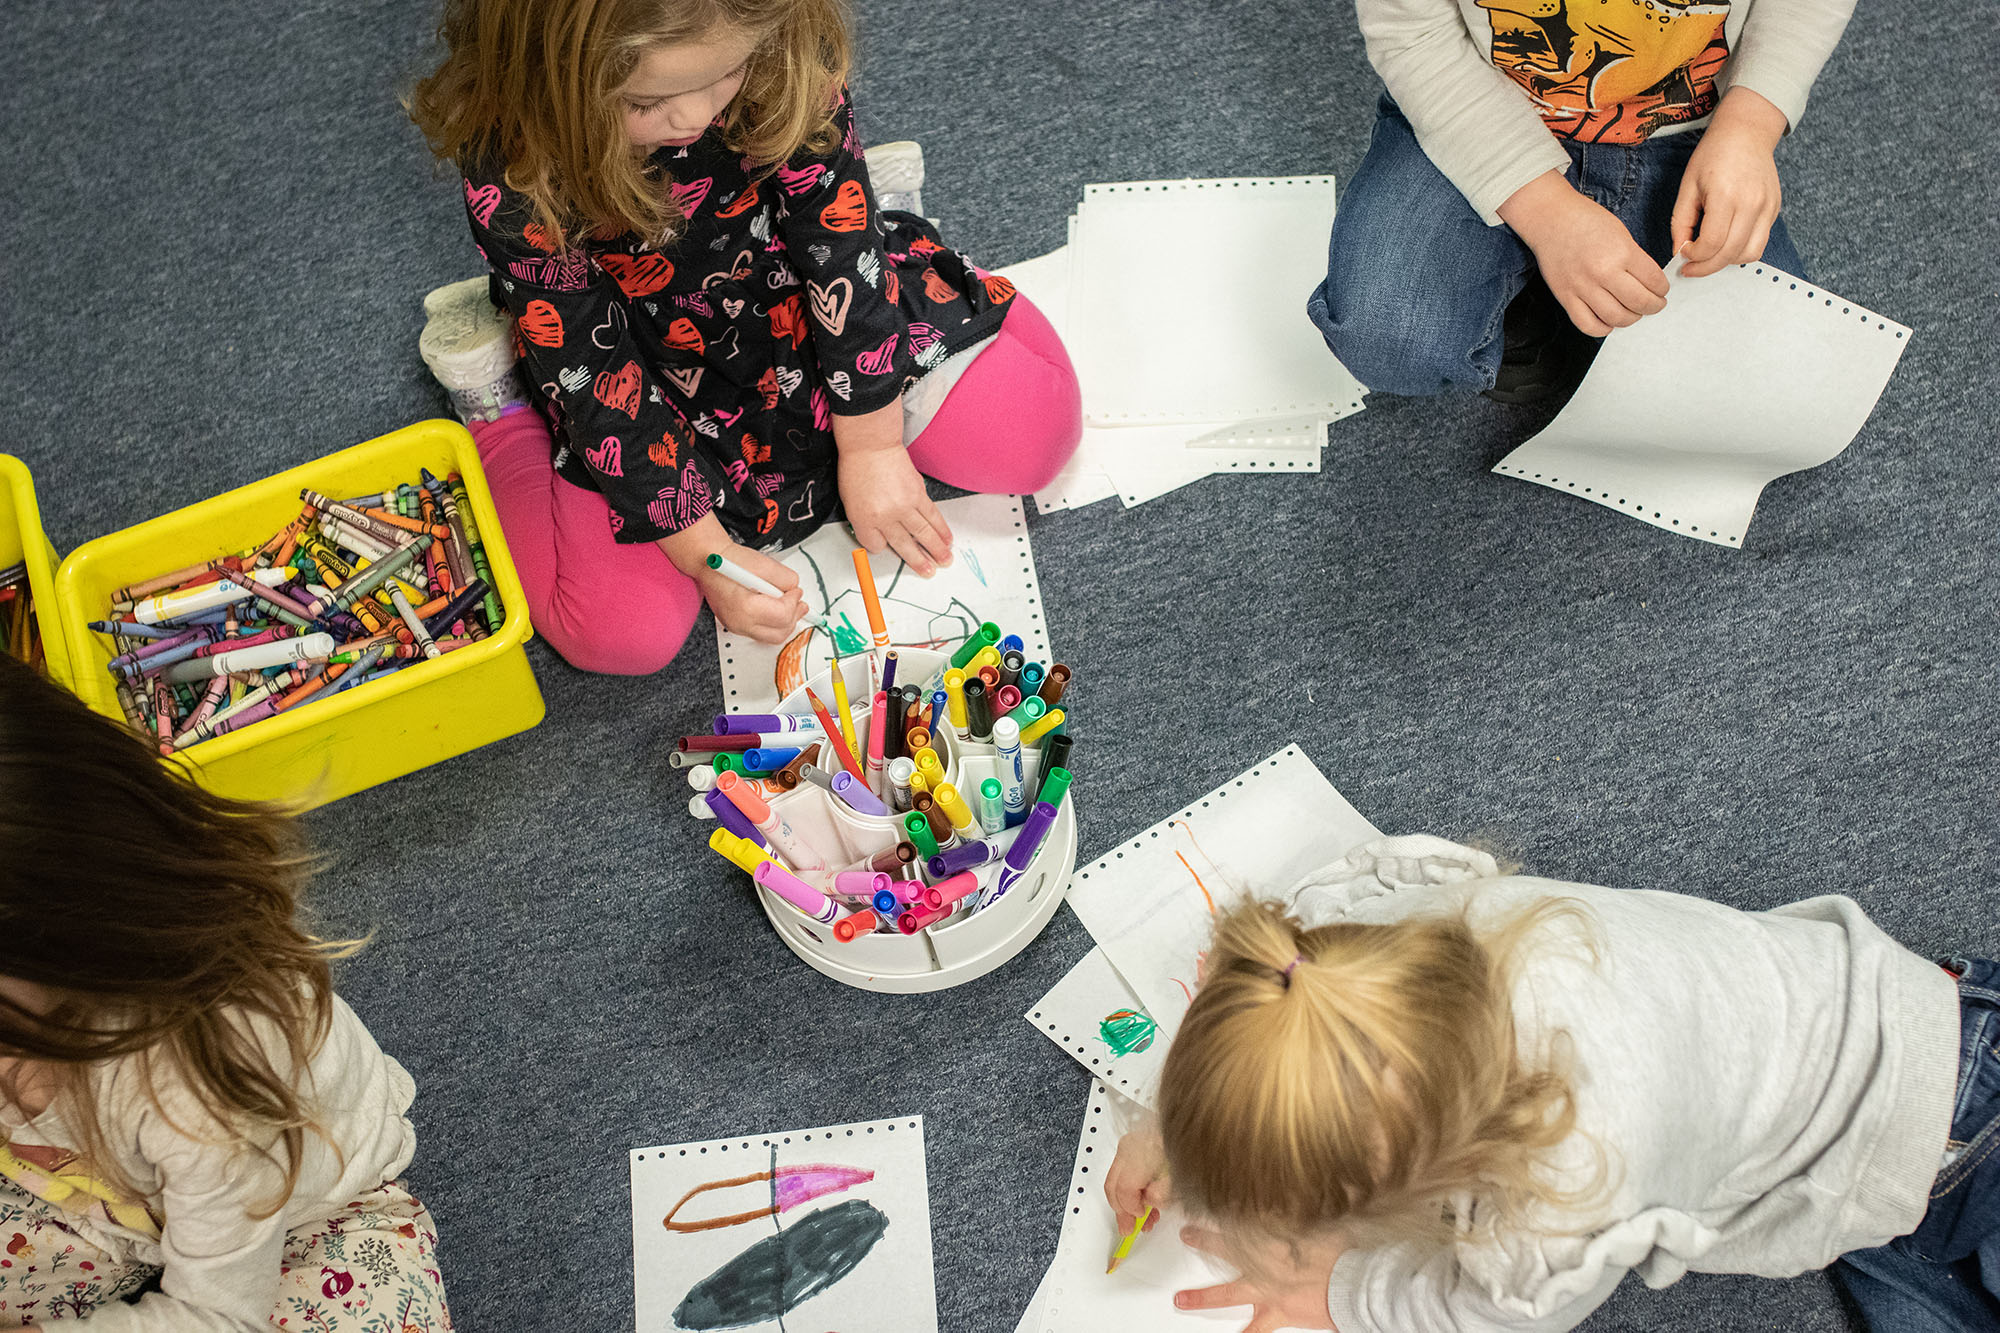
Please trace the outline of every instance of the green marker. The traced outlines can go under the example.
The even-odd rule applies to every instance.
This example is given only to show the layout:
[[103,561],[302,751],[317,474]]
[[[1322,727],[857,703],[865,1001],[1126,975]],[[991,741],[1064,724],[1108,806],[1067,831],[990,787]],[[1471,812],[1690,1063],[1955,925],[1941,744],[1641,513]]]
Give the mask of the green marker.
[[1059,808],[1072,780],[1072,774],[1066,768],[1055,767],[1050,769],[1042,784],[1036,799],[1037,803],[1046,802]]
[[950,668],[964,669],[974,656],[987,647],[997,644],[1001,637],[1001,631],[996,623],[986,622],[978,627],[950,657]]
[[1042,718],[1047,711],[1047,706],[1039,697],[1030,695],[1006,716],[1014,721],[1025,732],[1028,727]]
[[988,778],[981,782],[976,817],[983,833],[989,837],[1003,831],[1005,823],[1005,815],[1002,786],[998,778]]
[[926,858],[938,854],[939,848],[930,828],[928,819],[921,812],[913,811],[904,816],[904,826],[911,842],[917,849],[920,858]]

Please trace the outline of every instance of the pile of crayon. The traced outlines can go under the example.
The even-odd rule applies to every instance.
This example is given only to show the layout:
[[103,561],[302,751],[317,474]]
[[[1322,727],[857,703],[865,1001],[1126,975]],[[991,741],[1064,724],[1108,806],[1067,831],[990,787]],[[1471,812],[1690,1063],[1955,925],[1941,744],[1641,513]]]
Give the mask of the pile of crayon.
[[[812,714],[726,714],[715,717],[713,734],[682,737],[671,760],[697,790],[690,812],[718,821],[709,846],[843,943],[876,931],[909,934],[987,909],[1018,884],[1052,828],[1071,781],[1068,710],[1063,706],[1071,669],[1026,661],[1021,640],[986,622],[952,653],[948,665],[921,684],[898,683],[896,650],[870,656],[871,702],[861,723],[854,721],[836,649],[832,709],[809,687]],[[854,865],[836,866],[772,802],[803,783],[815,784],[859,814],[889,818],[881,848]],[[939,736],[992,755],[999,773],[968,795],[945,780],[948,767],[937,746]]]
[[25,563],[18,563],[0,570],[0,650],[28,664],[38,671],[44,670],[44,654]]
[[420,483],[341,501],[304,489],[300,515],[259,547],[130,585],[114,594],[110,618],[90,625],[115,643],[109,669],[127,719],[156,739],[163,755],[182,750],[480,640],[499,628],[504,615],[462,480],[455,473],[442,480],[424,470]]

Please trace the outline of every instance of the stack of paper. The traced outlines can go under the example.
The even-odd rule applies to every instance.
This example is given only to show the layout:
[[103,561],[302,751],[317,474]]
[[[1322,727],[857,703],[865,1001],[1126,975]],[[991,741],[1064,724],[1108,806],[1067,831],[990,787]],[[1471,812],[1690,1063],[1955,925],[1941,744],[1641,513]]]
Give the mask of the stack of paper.
[[1335,205],[1332,176],[1301,177],[1137,182],[1090,185],[1070,225],[1070,245],[1001,271],[1045,313],[1063,335],[1081,382],[1085,431],[1078,453],[1055,481],[1034,496],[1039,512],[1081,506],[1116,494],[1129,507],[1214,473],[1318,471],[1328,423],[1361,410],[1363,387],[1337,362],[1304,314],[1305,297],[1322,278]]
[[1380,835],[1297,748],[1291,745],[1077,872],[1068,900],[1098,945],[1024,1016],[1094,1076],[1055,1257],[1017,1333],[1087,1333],[1110,1328],[1242,1325],[1243,1311],[1184,1313],[1171,1306],[1172,1292],[1224,1280],[1212,1262],[1178,1242],[1178,1217],[1167,1216],[1114,1278],[1103,1271],[1116,1237],[1101,1178],[1119,1139],[1155,1101],[1161,1063],[1195,990],[1215,914],[1247,896],[1277,897],[1312,871]]

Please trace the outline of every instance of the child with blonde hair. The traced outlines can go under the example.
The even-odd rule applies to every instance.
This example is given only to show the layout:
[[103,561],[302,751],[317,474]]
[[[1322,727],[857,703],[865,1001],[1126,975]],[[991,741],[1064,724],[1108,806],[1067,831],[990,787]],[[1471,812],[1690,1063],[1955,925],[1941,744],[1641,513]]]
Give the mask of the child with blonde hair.
[[1782,1277],[1831,1266],[1878,1332],[2000,1327],[2000,1055],[2000,965],[1982,960],[1925,961],[1886,936],[1849,899],[1829,895],[1754,914],[1674,893],[1628,892],[1503,874],[1490,856],[1431,837],[1374,842],[1312,876],[1280,903],[1245,903],[1219,920],[1202,982],[1163,1066],[1157,1124],[1125,1136],[1105,1187],[1124,1229],[1147,1207],[1175,1202],[1196,1219],[1184,1237],[1243,1266],[1239,1280],[1175,1297],[1182,1309],[1252,1305],[1251,1330],[1566,1330],[1578,1324],[1632,1272],[1659,1288],[1692,1270]]
[[[576,666],[606,672],[651,673],[673,658],[705,600],[728,629],[782,643],[803,611],[795,576],[767,555],[843,514],[869,549],[889,548],[922,575],[951,559],[952,536],[919,473],[971,490],[1022,493],[1048,484],[1081,437],[1076,376],[1053,328],[1010,284],[951,251],[917,210],[922,158],[910,144],[894,155],[902,211],[883,207],[864,159],[846,82],[851,54],[845,13],[838,0],[450,0],[441,34],[448,53],[410,101],[435,153],[462,169],[467,217],[491,277],[433,292],[422,350],[474,432],[536,627]],[[717,553],[776,587],[776,594],[749,589],[707,566]]]
[[397,1178],[413,1157],[412,1081],[333,991],[327,962],[356,948],[315,939],[295,921],[308,858],[296,825],[276,812],[208,795],[125,728],[98,715],[24,666],[0,654],[0,1328],[35,1328],[86,1318],[92,1331],[289,1329],[339,1333],[450,1329],[431,1216]]

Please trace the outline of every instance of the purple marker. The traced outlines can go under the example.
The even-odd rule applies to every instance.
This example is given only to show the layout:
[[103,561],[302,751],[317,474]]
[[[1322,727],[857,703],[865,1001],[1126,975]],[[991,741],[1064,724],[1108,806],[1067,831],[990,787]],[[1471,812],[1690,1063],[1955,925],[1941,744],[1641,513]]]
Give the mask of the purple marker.
[[929,858],[925,866],[933,879],[945,878],[1001,858],[1018,839],[1026,823],[1015,828],[1003,831],[987,838],[962,842]]
[[889,810],[865,785],[855,780],[852,774],[843,770],[832,777],[831,786],[834,795],[842,800],[859,813],[867,815],[888,815]]
[[702,796],[721,824],[732,832],[760,847],[768,847],[769,843],[760,830],[718,789],[711,789]]
[[820,730],[816,718],[805,714],[723,714],[714,718],[714,735],[754,734]]
[[1023,876],[1056,820],[1058,807],[1043,800],[1036,803],[1021,826],[1013,846],[1006,855],[1003,868],[992,886],[981,895],[974,910],[983,910],[1004,896]]
[[776,894],[813,920],[822,923],[830,923],[841,915],[839,906],[824,893],[768,860],[759,865],[753,873],[753,878],[757,884]]

